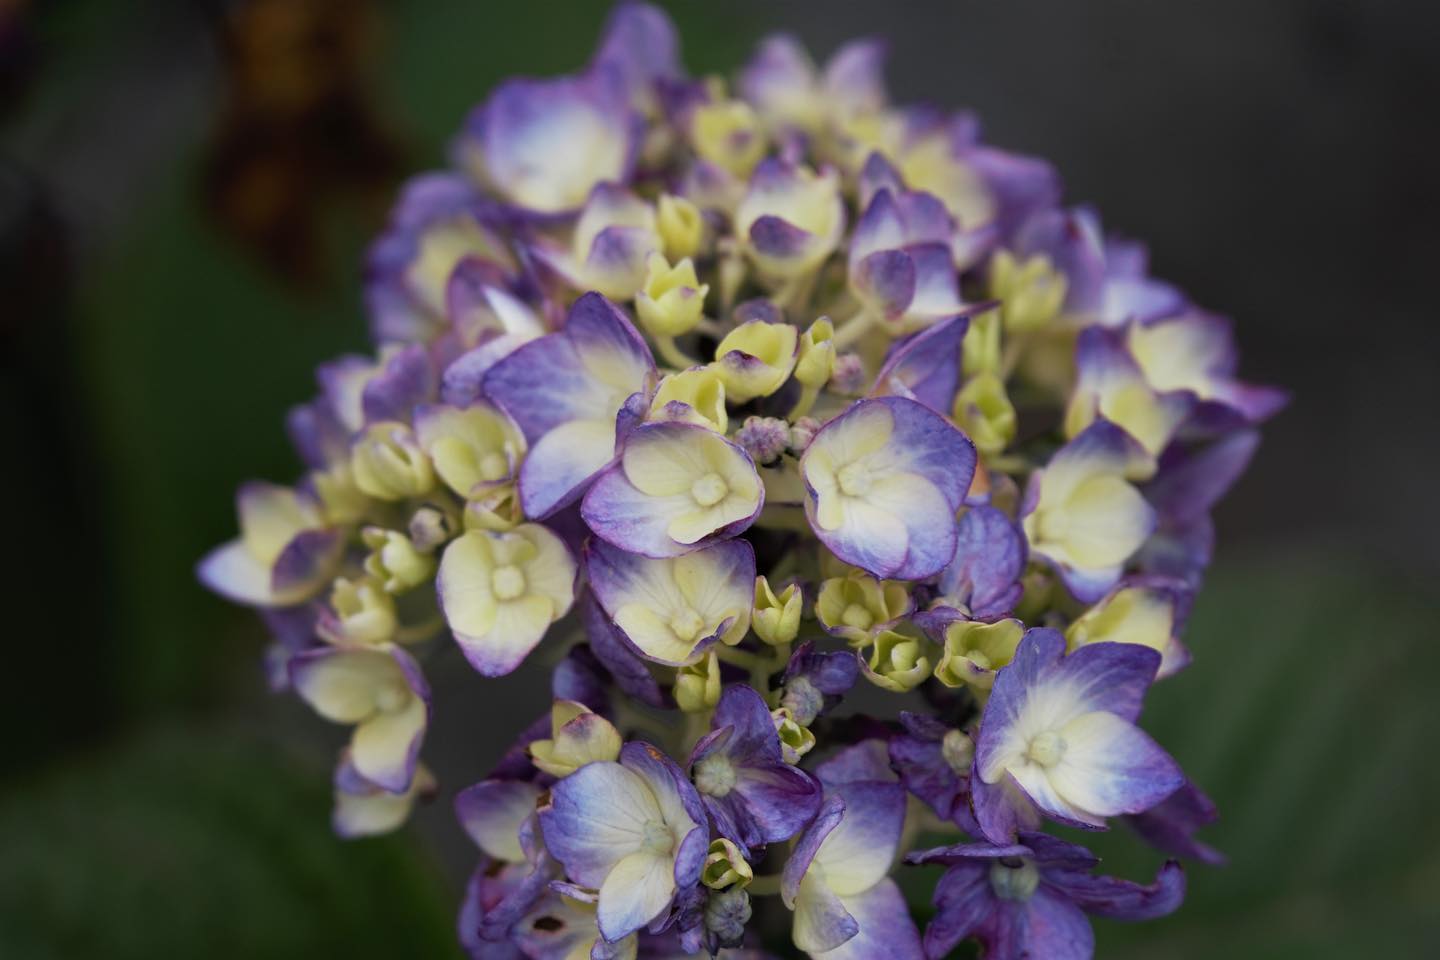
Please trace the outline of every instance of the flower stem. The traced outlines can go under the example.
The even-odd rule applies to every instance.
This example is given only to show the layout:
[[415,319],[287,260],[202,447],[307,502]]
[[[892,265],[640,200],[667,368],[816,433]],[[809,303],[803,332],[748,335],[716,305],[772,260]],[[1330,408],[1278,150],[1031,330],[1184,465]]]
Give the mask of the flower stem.
[[656,347],[661,356],[666,362],[680,370],[684,370],[697,365],[697,361],[680,349],[673,337],[659,336],[654,338]]

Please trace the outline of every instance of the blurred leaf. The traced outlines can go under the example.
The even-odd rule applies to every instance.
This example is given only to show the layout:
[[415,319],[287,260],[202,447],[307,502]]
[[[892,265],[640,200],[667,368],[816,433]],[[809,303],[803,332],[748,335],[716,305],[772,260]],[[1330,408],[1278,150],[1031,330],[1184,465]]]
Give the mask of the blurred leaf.
[[272,744],[203,727],[190,732],[154,734],[10,792],[0,809],[0,956],[38,960],[54,958],[277,957],[449,957],[457,954],[453,932],[454,900],[412,831],[380,840],[340,841],[327,832],[328,780],[324,772],[295,763]]

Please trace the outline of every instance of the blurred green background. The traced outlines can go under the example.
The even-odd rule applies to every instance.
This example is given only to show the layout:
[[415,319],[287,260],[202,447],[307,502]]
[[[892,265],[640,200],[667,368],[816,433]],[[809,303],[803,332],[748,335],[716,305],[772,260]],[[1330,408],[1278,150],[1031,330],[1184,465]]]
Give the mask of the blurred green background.
[[[453,956],[453,907],[473,853],[448,816],[448,793],[479,776],[544,697],[541,669],[500,687],[457,668],[437,684],[443,726],[431,739],[447,792],[398,837],[342,844],[326,831],[335,732],[263,687],[259,622],[199,590],[191,569],[205,549],[233,534],[232,489],[247,477],[288,480],[297,470],[280,426],[286,407],[310,395],[315,362],[364,344],[359,257],[402,176],[441,163],[449,134],[499,77],[568,71],[588,58],[606,4],[277,0],[29,3],[0,0],[0,331],[3,341],[8,636],[0,772],[0,957]],[[1192,868],[1190,901],[1177,917],[1140,926],[1098,925],[1102,957],[1440,956],[1440,766],[1436,766],[1437,544],[1433,290],[1436,134],[1416,122],[1434,111],[1436,9],[1418,4],[1049,2],[747,3],[671,3],[694,73],[732,69],[761,33],[788,28],[822,54],[856,33],[890,37],[896,96],[978,108],[993,141],[1055,160],[1074,199],[1099,204],[1108,224],[1151,241],[1157,272],[1237,319],[1248,375],[1294,389],[1297,403],[1271,425],[1256,464],[1218,515],[1220,555],[1188,634],[1196,664],[1150,697],[1149,724],[1223,810],[1208,838],[1232,857],[1226,869]],[[1156,862],[1119,832],[1095,843],[1116,871],[1138,877]]]

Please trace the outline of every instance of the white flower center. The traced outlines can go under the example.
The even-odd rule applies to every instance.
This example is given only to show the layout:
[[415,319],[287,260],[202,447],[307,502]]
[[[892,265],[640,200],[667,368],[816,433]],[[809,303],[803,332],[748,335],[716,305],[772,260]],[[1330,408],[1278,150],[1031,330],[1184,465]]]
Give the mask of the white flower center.
[[724,499],[729,494],[729,488],[724,479],[715,473],[711,472],[701,477],[694,482],[691,489],[691,496],[701,507],[710,507]]
[[1022,902],[1028,900],[1038,887],[1040,877],[1038,869],[1030,859],[1016,857],[1006,857],[995,861],[992,865],[989,878],[994,893],[999,899]]
[[736,774],[728,756],[720,753],[712,753],[699,761],[696,765],[694,773],[694,783],[699,792],[718,798],[728,795],[734,787],[736,780]]
[[491,586],[493,594],[500,600],[505,601],[517,599],[525,594],[527,587],[525,576],[518,567],[511,565],[505,565],[494,570],[491,575]]
[[698,613],[689,607],[686,607],[672,615],[669,626],[677,638],[685,642],[690,642],[695,640],[704,628],[704,621]]
[[837,481],[842,493],[852,497],[863,497],[870,491],[873,482],[873,478],[867,465],[862,462],[853,462],[842,468],[837,475]]
[[1032,739],[1028,748],[1028,758],[1042,767],[1052,767],[1062,759],[1067,748],[1067,744],[1063,737],[1053,731],[1044,731]]
[[674,837],[666,825],[660,821],[647,821],[644,827],[642,843],[642,848],[646,851],[658,855],[665,855],[671,853],[674,847]]

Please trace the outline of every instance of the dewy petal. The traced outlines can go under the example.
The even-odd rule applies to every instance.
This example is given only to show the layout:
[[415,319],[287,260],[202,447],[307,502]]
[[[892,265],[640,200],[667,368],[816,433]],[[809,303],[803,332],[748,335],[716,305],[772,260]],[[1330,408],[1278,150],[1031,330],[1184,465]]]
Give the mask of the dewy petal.
[[887,878],[862,893],[839,897],[841,904],[858,925],[857,935],[822,955],[826,960],[871,960],[880,956],[897,960],[925,960],[920,937],[901,891],[893,880]]
[[550,806],[541,809],[539,818],[547,850],[565,867],[567,876],[576,883],[598,889],[618,862],[643,848],[646,823],[662,820],[661,809],[650,787],[640,775],[616,762],[602,761],[588,764],[552,786]]
[[515,780],[486,780],[469,787],[457,794],[454,801],[456,815],[463,829],[484,853],[499,860],[522,863],[526,857],[519,838],[521,825],[534,811],[542,790],[531,782]]
[[1078,717],[1060,730],[1067,744],[1064,758],[1047,772],[1056,792],[1070,804],[1100,817],[1140,812],[1159,803],[1183,784],[1184,778],[1176,762],[1146,734],[1127,720],[1106,712],[1095,712]]

